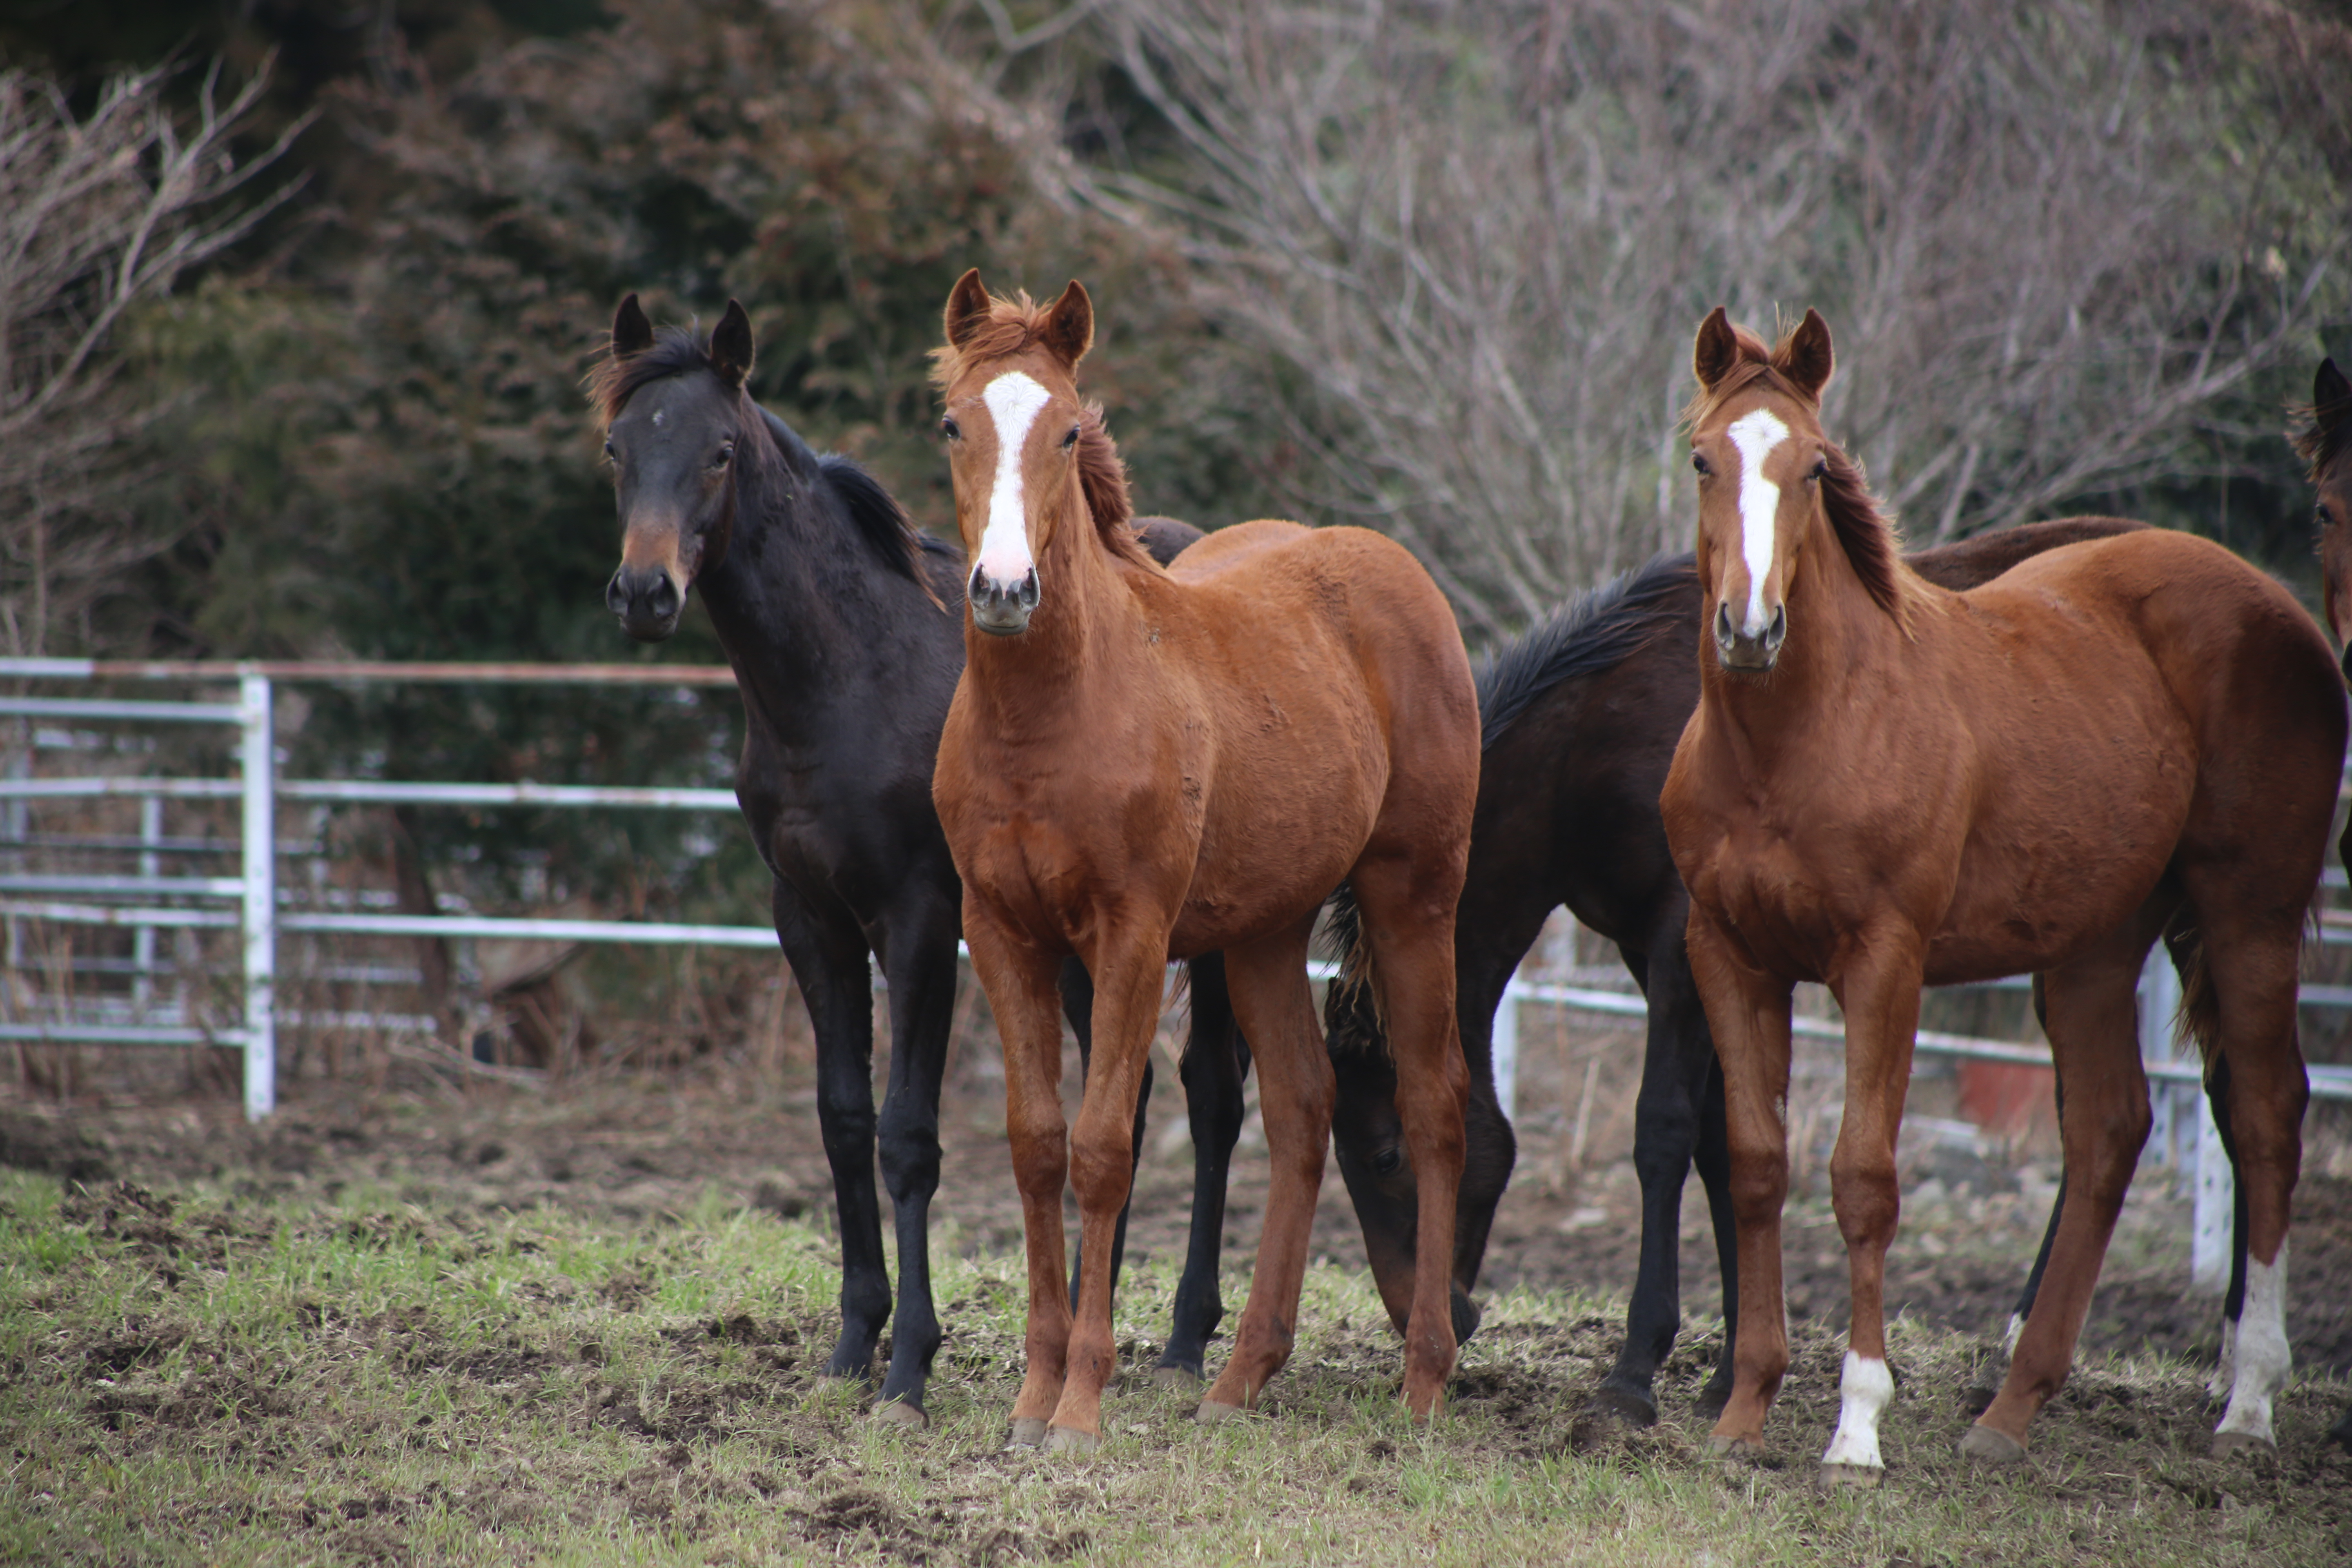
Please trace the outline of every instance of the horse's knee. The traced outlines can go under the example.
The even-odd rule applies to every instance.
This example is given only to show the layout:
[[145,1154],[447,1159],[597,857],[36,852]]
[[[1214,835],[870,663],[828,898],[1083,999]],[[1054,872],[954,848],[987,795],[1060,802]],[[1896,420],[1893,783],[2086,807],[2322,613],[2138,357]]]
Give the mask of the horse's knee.
[[1133,1141],[1128,1127],[1093,1128],[1082,1123],[1069,1140],[1069,1180],[1083,1212],[1103,1207],[1116,1208],[1124,1202],[1132,1181]]
[[1872,1149],[1857,1151],[1840,1150],[1832,1157],[1831,1173],[1832,1205],[1843,1237],[1850,1247],[1886,1241],[1893,1236],[1899,1204],[1896,1169],[1891,1150]]
[[927,1196],[938,1188],[940,1166],[940,1149],[935,1115],[909,1115],[903,1118],[885,1114],[880,1126],[879,1142],[880,1164],[886,1184],[896,1201],[917,1193]]
[[1735,1215],[1744,1224],[1777,1216],[1785,1200],[1789,1180],[1789,1162],[1785,1150],[1762,1149],[1735,1152],[1731,1161],[1727,1186]]

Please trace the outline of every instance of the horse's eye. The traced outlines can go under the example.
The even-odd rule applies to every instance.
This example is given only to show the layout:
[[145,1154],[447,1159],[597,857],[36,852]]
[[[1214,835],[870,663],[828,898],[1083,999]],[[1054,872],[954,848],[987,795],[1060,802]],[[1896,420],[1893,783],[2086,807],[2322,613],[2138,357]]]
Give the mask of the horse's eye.
[[713,470],[724,468],[730,462],[734,448],[732,441],[722,445],[714,456],[709,465]]
[[961,427],[952,416],[943,416],[940,423],[940,427],[947,439],[957,440],[961,438]]
[[2329,507],[2324,502],[2316,507],[2316,525],[2323,531],[2334,525],[2336,520]]
[[1381,1149],[1373,1155],[1372,1163],[1377,1173],[1382,1176],[1393,1175],[1403,1164],[1404,1158],[1402,1151],[1392,1145]]
[[1080,426],[1074,425],[1067,433],[1061,443],[1063,449],[1067,450],[1073,447],[1078,441],[1080,435]]
[[1692,465],[1696,472],[1703,476],[1711,474],[1712,468],[1703,455],[1693,453],[1692,458]]
[[1808,482],[1818,482],[1826,477],[1827,468],[1826,458],[1819,459],[1807,475]]
[[618,453],[613,442],[608,439],[604,441],[603,448],[604,456],[610,460],[618,461]]

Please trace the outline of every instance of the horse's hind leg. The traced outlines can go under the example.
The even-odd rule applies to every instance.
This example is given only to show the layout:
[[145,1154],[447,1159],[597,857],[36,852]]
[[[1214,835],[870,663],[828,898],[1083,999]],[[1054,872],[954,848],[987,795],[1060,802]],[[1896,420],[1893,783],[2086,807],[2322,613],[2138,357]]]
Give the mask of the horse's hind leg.
[[2147,1089],[2138,1053],[2135,996],[2143,961],[2162,925],[2169,900],[2161,898],[2143,906],[2133,917],[2065,965],[2044,973],[2045,1026],[2064,1089],[2059,1108],[2065,1178],[2055,1226],[2045,1243],[2047,1259],[2000,1391],[1963,1439],[1961,1452],[1983,1460],[2004,1463],[2023,1457],[2029,1425],[2065,1380],[2106,1248],[2150,1122]]
[[956,989],[957,906],[943,890],[890,919],[884,941],[893,1042],[888,1084],[878,1126],[882,1173],[892,1200],[900,1275],[892,1351],[877,1415],[910,1425],[924,1424],[923,1397],[929,1372],[941,1336],[932,1300],[928,1258],[928,1213],[940,1179],[939,1106]]
[[2258,913],[2222,906],[2210,894],[2197,904],[2212,1014],[2202,1018],[2195,974],[2186,987],[2193,1025],[2219,1036],[2219,1063],[2227,1069],[2227,1115],[2244,1209],[2246,1259],[2229,1405],[2214,1436],[2214,1451],[2274,1447],[2272,1405],[2292,1365],[2285,1332],[2286,1236],[2300,1162],[2300,1127],[2308,1090],[2294,1016],[2302,917],[2301,905]]
[[[1963,1396],[1964,1411],[1972,1415],[1981,1415],[1996,1396],[2006,1376],[2025,1321],[2033,1308],[2054,1245],[2066,1195],[2065,1173],[2062,1164],[2060,1181],[2036,1255],[1996,1351],[1983,1359]],[[2045,982],[2042,974],[2033,975],[2032,996],[2036,1019],[2047,1037],[2048,1019]],[[2063,1077],[2053,1074],[2056,1102],[2063,1119],[2064,1098]]]
[[[1058,985],[1064,1017],[1071,1023],[1080,1055],[1082,1086],[1092,1059],[1092,1014],[1095,989],[1082,962],[1074,957],[1066,960],[1061,967]],[[1134,1170],[1139,1163],[1153,1080],[1152,1066],[1147,1053],[1136,1103],[1132,1133],[1133,1157],[1130,1163],[1130,1193]],[[1121,1270],[1131,1201],[1120,1209],[1112,1246],[1111,1281],[1114,1291]],[[1082,1241],[1073,1251],[1070,1293],[1074,1311],[1077,1301],[1084,1260]]]
[[797,889],[781,879],[772,886],[772,910],[781,942],[808,1008],[817,1048],[819,1079],[817,1107],[822,1138],[833,1176],[842,1245],[841,1336],[824,1370],[831,1376],[866,1376],[890,1311],[890,1289],[881,1245],[874,1153],[876,1121],[871,1085],[872,997],[865,939],[846,910],[820,910]]
[[1218,1275],[1231,1158],[1244,1117],[1244,1083],[1249,1058],[1233,1013],[1223,954],[1208,953],[1192,961],[1190,1028],[1181,1070],[1194,1153],[1194,1179],[1186,1261],[1176,1294],[1171,1334],[1154,1372],[1160,1383],[1202,1379],[1206,1342],[1223,1316]]
[[1396,1106],[1416,1183],[1415,1282],[1406,1337],[1404,1399],[1415,1418],[1428,1418],[1440,1405],[1457,1349],[1454,1312],[1456,1211],[1466,1153],[1467,1067],[1459,1038],[1454,921],[1461,887],[1460,862],[1407,847],[1402,853],[1367,853],[1350,874],[1370,952],[1371,974],[1388,1025],[1397,1083]]
[[1199,1418],[1212,1421],[1253,1405],[1265,1384],[1286,1363],[1293,1346],[1308,1242],[1328,1147],[1335,1089],[1333,1071],[1318,1028],[1305,972],[1310,922],[1302,921],[1291,930],[1226,952],[1227,984],[1236,1018],[1253,1043],[1272,1176],[1252,1287],[1226,1365],[1198,1409]]

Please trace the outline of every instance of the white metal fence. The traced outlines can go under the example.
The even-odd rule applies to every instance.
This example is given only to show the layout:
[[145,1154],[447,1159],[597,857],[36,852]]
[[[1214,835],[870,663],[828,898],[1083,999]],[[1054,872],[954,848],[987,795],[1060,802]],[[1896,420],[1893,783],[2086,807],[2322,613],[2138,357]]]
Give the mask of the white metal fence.
[[[214,927],[241,933],[242,1016],[236,1026],[100,1021],[67,1013],[0,1021],[0,1041],[236,1047],[243,1051],[246,1110],[257,1120],[275,1107],[277,942],[280,933],[721,945],[773,950],[773,930],[758,926],[281,910],[276,863],[276,803],[651,808],[731,814],[738,806],[732,790],[337,780],[278,779],[271,729],[274,682],[418,682],[688,686],[732,685],[725,666],[144,662],[0,658],[0,680],[21,682],[158,681],[234,689],[235,700],[164,700],[0,696],[0,718],[235,727],[238,777],[33,777],[26,757],[0,783],[0,803],[120,796],[240,802],[239,873],[235,878],[161,878],[144,853],[138,877],[0,874],[0,919],[132,928],[147,953],[155,931]],[[2159,951],[2142,980],[2141,1008],[2144,1065],[2156,1090],[2158,1126],[2151,1148],[2193,1171],[2198,1201],[2197,1274],[2206,1279],[2225,1265],[2231,1190],[2195,1061],[2177,1058],[2168,1031],[2179,984]],[[1646,1005],[1634,992],[1553,983],[1521,975],[1511,982],[1493,1031],[1496,1088],[1507,1114],[1515,1109],[1520,1007],[1530,1003],[1638,1019]],[[2047,1067],[2045,1047],[1921,1030],[1920,1055]],[[2314,1067],[2310,1075],[2315,1097],[2352,1100],[2352,1067]],[[2352,987],[2306,986],[2305,1006],[2352,1007]],[[2323,942],[2352,945],[2352,913],[2326,912],[2320,924]],[[1801,1016],[1794,1027],[1801,1037],[1841,1039],[1837,1020]]]

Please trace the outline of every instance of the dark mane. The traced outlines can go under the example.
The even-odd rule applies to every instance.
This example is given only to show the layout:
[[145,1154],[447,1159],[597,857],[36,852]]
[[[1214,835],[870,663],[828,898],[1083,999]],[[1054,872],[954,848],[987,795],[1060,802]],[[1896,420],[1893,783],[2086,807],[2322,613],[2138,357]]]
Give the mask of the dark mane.
[[[1132,527],[1133,511],[1124,465],[1107,429],[1100,404],[1089,401],[1082,405],[1078,458],[1081,489],[1100,539],[1114,554],[1150,570],[1160,570]],[[975,363],[1017,355],[1034,345],[1052,306],[1036,302],[1023,289],[1011,298],[991,296],[987,318],[971,329],[961,345],[949,342],[930,351],[932,385],[942,393]]]
[[922,571],[921,558],[926,539],[893,496],[849,456],[828,452],[818,458],[818,476],[840,502],[855,531],[888,564],[922,586],[936,603],[940,601]]
[[2345,398],[2324,405],[2313,404],[2293,405],[2289,411],[2294,418],[2309,421],[2308,426],[2297,432],[2292,438],[2293,448],[2308,462],[2307,481],[2316,485],[2347,451],[2352,451],[2352,398]]
[[[1840,447],[1826,441],[1828,471],[1822,487],[1825,514],[1855,572],[1871,597],[1908,633],[1913,605],[1922,598],[1919,581],[1901,561],[1899,531],[1870,492],[1863,468]],[[1710,387],[1703,387],[1683,412],[1683,425],[1693,430],[1740,393],[1760,388],[1787,398],[1812,416],[1818,428],[1819,405],[1773,363],[1786,354],[1793,331],[1770,351],[1748,329],[1734,327],[1739,359]]]
[[1482,729],[1482,749],[1491,749],[1517,718],[1540,696],[1563,681],[1612,669],[1669,626],[1655,612],[1689,590],[1695,576],[1694,556],[1685,552],[1657,556],[1633,571],[1572,598],[1534,626],[1481,660],[1475,679]]

